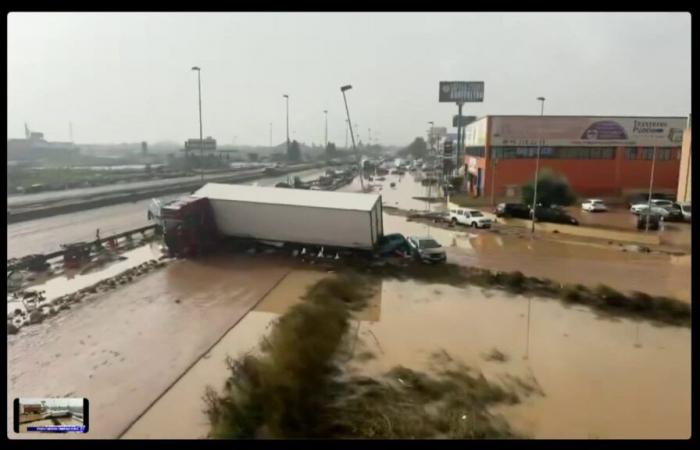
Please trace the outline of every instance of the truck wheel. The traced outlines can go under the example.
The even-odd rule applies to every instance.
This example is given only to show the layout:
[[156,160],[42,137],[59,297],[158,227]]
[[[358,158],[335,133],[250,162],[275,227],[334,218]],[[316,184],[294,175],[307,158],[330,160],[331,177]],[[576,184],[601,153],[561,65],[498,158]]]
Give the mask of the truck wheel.
[[456,218],[452,218],[450,222],[452,226],[456,226],[457,224],[457,220]]
[[478,227],[476,222],[472,222],[471,225],[472,228],[476,229]]

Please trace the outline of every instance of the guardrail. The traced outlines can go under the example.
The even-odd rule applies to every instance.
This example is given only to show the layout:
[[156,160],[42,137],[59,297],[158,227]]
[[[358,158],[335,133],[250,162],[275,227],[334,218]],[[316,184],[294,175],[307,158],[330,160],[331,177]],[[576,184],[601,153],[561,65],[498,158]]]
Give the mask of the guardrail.
[[[31,255],[21,258],[8,260],[7,267],[8,279],[10,274],[16,271],[27,269],[35,265],[40,266],[60,257],[64,257],[70,250],[65,248],[51,253]],[[98,240],[89,241],[82,243],[85,247],[89,247],[90,251],[94,248],[99,248],[103,243],[107,243],[114,240],[117,244],[120,239],[127,239],[136,234],[144,234],[149,231],[155,230],[156,225],[148,225],[146,226],[102,237]]]

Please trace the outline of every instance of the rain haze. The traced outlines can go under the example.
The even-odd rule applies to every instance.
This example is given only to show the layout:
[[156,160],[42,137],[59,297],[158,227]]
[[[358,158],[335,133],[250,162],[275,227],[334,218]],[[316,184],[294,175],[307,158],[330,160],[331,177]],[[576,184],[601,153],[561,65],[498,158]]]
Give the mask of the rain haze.
[[182,141],[198,135],[196,66],[201,67],[204,134],[227,144],[268,145],[271,122],[274,145],[285,140],[285,93],[290,96],[290,138],[310,144],[323,142],[323,110],[328,110],[328,141],[345,142],[345,113],[339,86],[352,83],[348,98],[351,116],[364,142],[371,127],[374,142],[403,146],[426,131],[428,120],[447,127],[457,107],[437,102],[439,80],[485,80],[484,103],[466,104],[464,115],[507,114],[538,114],[537,96],[547,96],[546,114],[684,116],[690,112],[690,15],[685,13],[613,14],[390,13],[130,13],[126,14],[68,13],[13,13],[8,16],[8,137],[23,137],[25,123],[44,132],[48,140],[69,140],[69,121],[73,124],[74,141],[88,143]]

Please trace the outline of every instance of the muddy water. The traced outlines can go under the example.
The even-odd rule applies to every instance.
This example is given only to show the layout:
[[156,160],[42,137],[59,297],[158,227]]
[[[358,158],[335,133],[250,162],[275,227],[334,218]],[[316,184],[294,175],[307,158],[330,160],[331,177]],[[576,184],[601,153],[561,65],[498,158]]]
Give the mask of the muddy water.
[[[533,299],[531,303],[529,347],[527,343],[527,321],[528,301],[521,297],[507,297],[499,291],[482,291],[476,288],[460,289],[442,285],[407,282],[383,282],[381,321],[363,324],[360,333],[365,348],[375,353],[376,359],[355,364],[356,370],[369,373],[380,373],[398,364],[426,370],[430,353],[442,350],[466,364],[479,367],[490,380],[499,381],[506,374],[535,379],[545,393],[544,397],[532,396],[519,405],[498,410],[519,430],[537,438],[688,438],[690,433],[690,329],[668,327],[658,328],[643,322],[601,320],[585,308],[566,308],[558,301]],[[495,347],[510,357],[506,363],[486,362],[482,355]]]
[[[519,431],[536,438],[686,438],[690,432],[690,331],[686,328],[652,326],[645,322],[599,319],[587,308],[567,308],[556,300],[531,299],[529,341],[527,326],[528,300],[519,296],[508,296],[499,291],[473,288],[459,289],[444,285],[393,281],[385,281],[379,289],[380,317],[354,322],[349,333],[359,336],[354,355],[372,352],[375,358],[350,361],[349,370],[375,376],[399,364],[419,370],[431,371],[430,355],[443,350],[455,359],[480,369],[493,382],[502,383],[506,374],[539,384],[545,395],[524,397],[520,405],[496,408],[493,413],[501,414]],[[259,342],[279,315],[295,304],[308,286],[327,275],[320,272],[294,271],[234,328],[169,391],[126,433],[125,438],[204,438],[210,427],[203,411],[202,393],[208,385],[220,391],[229,373],[224,362],[227,355],[233,357],[257,350]],[[495,348],[506,354],[508,358],[504,363],[486,361],[483,355]],[[181,412],[176,416],[171,413],[176,409]]]
[[[152,259],[157,259],[162,256],[161,243],[151,242],[146,245],[125,252],[119,255],[120,259],[88,271],[82,270],[70,270],[64,274],[48,280],[44,283],[31,286],[27,291],[44,291],[46,300],[48,301],[79,290],[97,283],[102,280],[110,278],[128,269]],[[8,313],[16,308],[25,309],[21,302],[13,301],[8,297],[7,309]]]
[[8,338],[8,426],[11,419],[11,400],[17,397],[77,396],[90,399],[91,430],[87,438],[112,438],[117,436],[183,372],[278,282],[290,270],[284,261],[258,257],[230,256],[197,261],[177,261],[129,285],[106,294],[94,301],[76,306],[66,312]]
[[[203,393],[208,385],[220,391],[230,373],[227,368],[225,362],[227,356],[235,357],[257,349],[260,340],[280,313],[284,313],[290,306],[301,301],[301,297],[307,288],[328,275],[324,272],[301,270],[295,270],[287,275],[281,283],[262,300],[255,310],[250,312],[206,355],[201,359],[150,409],[123,435],[124,439],[195,439],[205,437],[209,430],[209,423],[204,411]],[[179,412],[175,415],[171,412],[175,410]]]
[[623,291],[642,291],[650,294],[671,296],[690,303],[691,297],[690,256],[673,256],[657,253],[647,254],[635,252],[624,252],[617,246],[603,247],[575,241],[561,241],[540,237],[520,236],[516,234],[494,233],[487,230],[475,230],[459,228],[450,231],[423,223],[407,221],[405,217],[384,214],[384,233],[402,233],[406,235],[430,236],[447,248],[448,260],[457,264],[472,265],[500,271],[520,271],[529,276],[544,277],[567,283],[579,283],[587,285],[605,284]]

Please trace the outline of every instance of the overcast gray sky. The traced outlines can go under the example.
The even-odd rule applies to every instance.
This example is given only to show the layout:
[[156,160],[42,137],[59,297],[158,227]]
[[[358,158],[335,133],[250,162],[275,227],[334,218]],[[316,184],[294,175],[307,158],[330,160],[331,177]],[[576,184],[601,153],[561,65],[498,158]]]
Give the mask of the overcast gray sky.
[[68,140],[70,120],[78,143],[94,143],[175,140],[198,136],[196,74],[190,70],[193,65],[201,65],[204,132],[224,144],[269,144],[269,122],[273,123],[273,143],[285,140],[285,93],[290,94],[290,134],[301,142],[323,142],[323,109],[328,109],[329,140],[345,145],[345,113],[339,86],[352,83],[348,96],[351,117],[358,125],[361,140],[366,140],[369,127],[380,143],[402,145],[425,132],[431,119],[437,125],[449,126],[457,106],[437,102],[439,80],[485,80],[485,102],[465,104],[464,115],[507,114],[538,114],[537,96],[546,96],[545,114],[687,116],[691,103],[690,15],[685,13],[616,14],[474,13],[134,13],[15,13],[8,15],[8,136],[23,137],[25,120],[33,130],[44,132],[48,140]]

